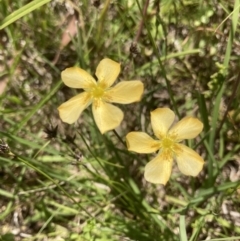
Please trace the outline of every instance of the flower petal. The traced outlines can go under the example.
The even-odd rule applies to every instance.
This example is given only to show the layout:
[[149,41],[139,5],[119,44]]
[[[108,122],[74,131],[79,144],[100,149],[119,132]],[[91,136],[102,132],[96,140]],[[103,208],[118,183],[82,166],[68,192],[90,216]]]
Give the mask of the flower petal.
[[78,88],[87,89],[92,87],[90,86],[96,85],[96,82],[94,78],[84,70],[78,67],[70,67],[72,68],[68,68],[61,72],[61,77],[65,85],[72,88]]
[[58,107],[59,114],[62,121],[67,123],[70,124],[74,123],[79,117],[83,110],[88,107],[88,106],[91,102],[91,99],[89,94],[85,92],[82,93],[72,98]]
[[178,145],[181,150],[181,152],[176,153],[176,159],[179,169],[183,174],[193,176],[197,176],[202,169],[204,164],[204,161],[200,155],[190,148],[184,145],[180,144],[178,144]]
[[170,108],[158,108],[151,112],[151,123],[155,136],[160,139],[164,137],[167,133],[174,120],[175,116],[174,112],[169,109]]
[[124,104],[127,104],[135,102],[140,101],[141,97],[143,93],[144,87],[142,82],[137,80],[135,81],[123,81],[119,83],[115,86],[106,92],[104,99],[106,99],[106,101]]
[[152,138],[147,134],[143,132],[131,132],[127,134],[126,138],[127,146],[129,151],[133,151],[139,153],[152,153],[160,149],[160,143]]
[[203,123],[196,118],[192,117],[185,117],[177,123],[170,129],[169,134],[173,134],[178,136],[177,137],[176,141],[179,141],[185,139],[190,139],[194,138],[202,131],[203,127]]
[[99,83],[103,89],[110,87],[115,81],[117,78],[120,72],[120,64],[110,59],[106,58],[102,60],[101,60],[98,66],[97,65],[96,73],[95,73],[98,79]]
[[170,156],[169,159],[165,159],[164,155],[161,155],[161,153],[158,155],[145,166],[145,171],[144,176],[147,181],[152,183],[161,184],[165,185],[169,179],[171,174],[173,160]]
[[94,118],[97,126],[102,134],[103,134],[108,131],[114,129],[119,126],[123,119],[123,112],[117,107],[113,105],[107,103],[100,100],[97,100],[93,102],[93,104],[92,109]]

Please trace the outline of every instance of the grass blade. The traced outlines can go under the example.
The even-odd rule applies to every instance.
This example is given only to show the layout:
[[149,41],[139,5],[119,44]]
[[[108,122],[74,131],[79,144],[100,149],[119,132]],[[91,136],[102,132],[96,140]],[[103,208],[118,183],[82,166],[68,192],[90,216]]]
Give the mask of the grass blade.
[[0,30],[6,27],[19,19],[24,16],[35,10],[40,7],[47,3],[48,3],[52,0],[36,0],[27,4],[19,9],[15,11],[9,15],[2,21],[0,26]]

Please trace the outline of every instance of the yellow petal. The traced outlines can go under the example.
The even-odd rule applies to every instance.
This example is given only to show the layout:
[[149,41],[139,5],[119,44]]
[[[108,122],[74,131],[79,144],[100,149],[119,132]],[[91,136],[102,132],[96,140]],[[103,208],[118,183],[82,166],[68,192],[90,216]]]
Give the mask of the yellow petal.
[[72,68],[68,68],[61,72],[61,77],[65,85],[69,86],[67,87],[78,88],[87,89],[93,87],[91,86],[96,85],[96,82],[93,77],[84,70],[80,68],[76,67],[70,67]]
[[110,59],[106,58],[102,60],[101,60],[97,68],[96,73],[95,73],[98,79],[100,86],[104,89],[109,87],[114,83],[118,76],[120,72],[120,64]]
[[74,123],[79,117],[82,112],[91,102],[90,96],[88,93],[84,92],[72,98],[58,107],[59,114],[62,121],[67,123],[70,124]]
[[202,131],[203,127],[203,123],[196,118],[192,117],[185,117],[177,123],[170,129],[169,134],[173,134],[177,135],[177,139],[175,140],[179,141],[185,139],[190,139],[194,138]]
[[151,123],[155,136],[160,139],[164,137],[167,133],[174,120],[175,116],[174,112],[169,109],[170,108],[158,108],[151,112]]
[[162,156],[161,153],[158,155],[145,166],[145,171],[144,176],[147,181],[153,183],[157,184],[161,184],[165,185],[169,179],[171,174],[172,166],[172,162],[173,162],[172,158],[168,159],[163,158],[163,154]]
[[193,176],[197,176],[202,169],[204,164],[204,161],[200,155],[190,148],[184,145],[180,144],[178,144],[178,147],[182,150],[177,152],[176,155],[176,159],[179,169],[183,174]]
[[144,87],[142,82],[140,81],[122,81],[112,88],[107,91],[104,97],[105,100],[109,102],[121,103],[122,104],[127,104],[135,102],[140,101],[141,97],[143,93]]
[[119,126],[122,121],[123,117],[123,112],[117,107],[107,103],[100,100],[97,100],[93,102],[92,109],[94,118],[97,126],[102,134],[110,130],[112,130]]
[[126,138],[127,146],[129,151],[133,151],[139,153],[152,153],[160,149],[160,143],[152,138],[147,134],[143,132],[131,132],[127,134]]

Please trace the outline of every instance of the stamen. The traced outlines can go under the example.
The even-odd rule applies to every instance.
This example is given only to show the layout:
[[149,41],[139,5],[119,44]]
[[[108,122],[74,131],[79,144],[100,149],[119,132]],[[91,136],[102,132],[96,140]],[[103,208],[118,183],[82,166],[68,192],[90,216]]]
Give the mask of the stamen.
[[104,94],[104,89],[101,87],[97,85],[92,89],[91,94],[92,94],[92,98],[97,98],[97,99],[102,97]]
[[174,143],[174,141],[170,138],[166,137],[162,139],[162,147],[167,149],[170,148],[171,149]]

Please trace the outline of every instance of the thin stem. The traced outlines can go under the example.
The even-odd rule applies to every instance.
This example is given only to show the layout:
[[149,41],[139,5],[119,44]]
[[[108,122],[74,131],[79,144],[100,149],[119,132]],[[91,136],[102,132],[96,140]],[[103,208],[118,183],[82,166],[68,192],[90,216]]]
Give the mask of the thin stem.
[[149,5],[149,0],[146,0],[143,11],[142,18],[142,19],[139,25],[138,31],[135,37],[134,41],[136,42],[138,41],[140,36],[142,32],[144,21],[147,11],[147,9]]
[[239,88],[240,80],[240,72],[239,72],[236,80],[234,85],[233,86],[232,94],[229,101],[225,112],[221,122],[217,131],[217,136],[219,135],[219,131],[220,132],[223,125],[227,116],[231,105],[233,101],[236,96],[236,94]]
[[113,132],[116,136],[119,141],[126,147],[126,144],[119,135],[116,131],[117,130],[113,130]]

